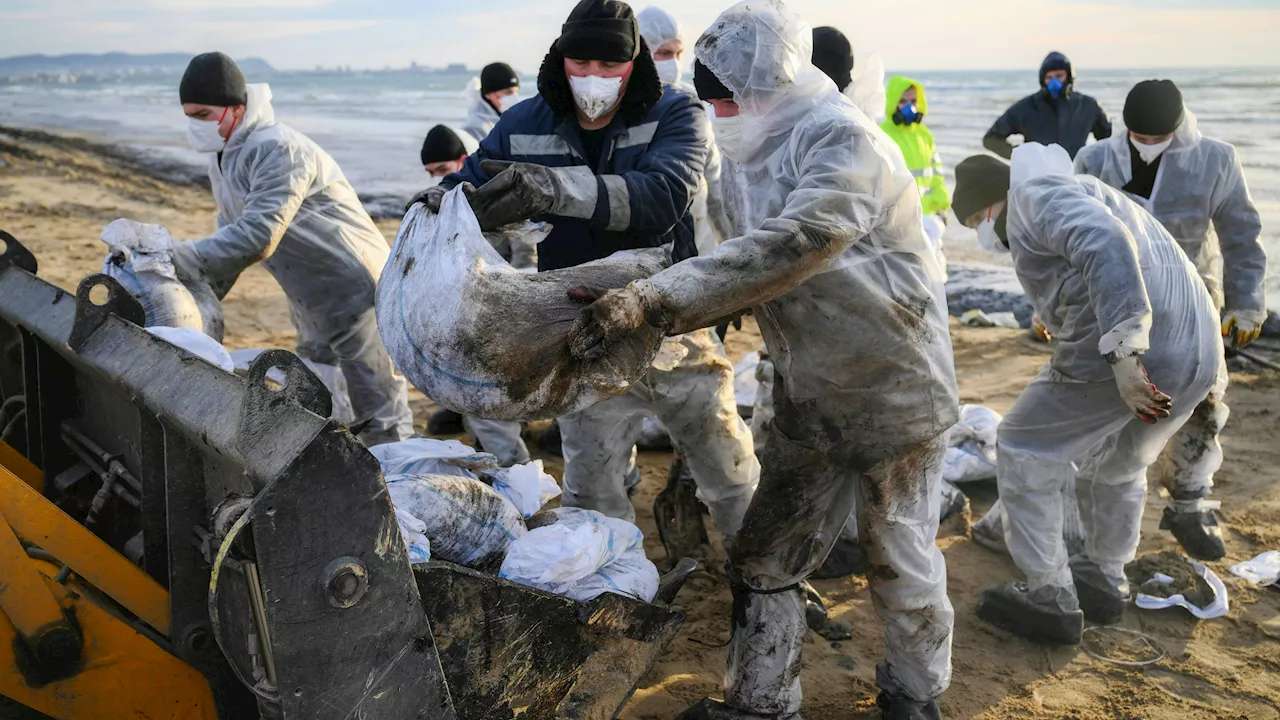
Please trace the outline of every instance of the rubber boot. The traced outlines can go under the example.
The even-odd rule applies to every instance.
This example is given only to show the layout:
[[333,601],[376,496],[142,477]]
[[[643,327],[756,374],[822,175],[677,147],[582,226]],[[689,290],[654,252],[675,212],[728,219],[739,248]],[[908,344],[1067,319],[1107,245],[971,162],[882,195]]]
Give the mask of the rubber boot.
[[1191,512],[1176,512],[1171,508],[1165,507],[1159,528],[1163,530],[1170,530],[1181,547],[1191,556],[1202,561],[1213,561],[1222,559],[1226,555],[1225,543],[1216,517],[1212,511],[1206,510]]
[[428,433],[435,436],[444,435],[456,435],[465,433],[462,415],[446,408],[441,408],[428,417],[427,426]]
[[783,716],[777,715],[756,715],[736,710],[719,701],[706,698],[690,707],[677,716],[675,720],[803,720],[802,716],[798,713]]
[[979,617],[990,624],[1027,639],[1048,644],[1078,645],[1082,637],[1084,616],[1075,597],[1073,588],[1046,586],[1030,591],[1024,582],[1006,584],[983,591],[977,613]]
[[955,515],[971,513],[971,504],[969,498],[959,489],[948,483],[949,486],[943,494],[942,504],[940,510],[940,517],[939,522],[943,523]]
[[922,703],[902,696],[892,695],[882,691],[877,698],[877,705],[882,712],[883,720],[943,720],[937,702],[932,700]]
[[869,562],[861,545],[856,539],[842,538],[837,539],[824,562],[810,577],[817,579],[830,579],[847,577],[856,574],[863,575],[869,570]]
[[557,421],[553,421],[549,429],[540,435],[536,442],[537,446],[544,451],[558,457],[562,457],[563,453],[560,427]]
[[806,592],[806,623],[809,628],[824,638],[830,641],[839,641],[851,639],[852,635],[851,627],[845,623],[830,619],[823,599],[816,589],[807,582],[801,582],[801,588]]
[[1080,608],[1085,618],[1091,622],[1106,625],[1118,623],[1122,618],[1130,598],[1130,589],[1127,577],[1114,578],[1107,576],[1098,565],[1084,556],[1071,556],[1070,567]]

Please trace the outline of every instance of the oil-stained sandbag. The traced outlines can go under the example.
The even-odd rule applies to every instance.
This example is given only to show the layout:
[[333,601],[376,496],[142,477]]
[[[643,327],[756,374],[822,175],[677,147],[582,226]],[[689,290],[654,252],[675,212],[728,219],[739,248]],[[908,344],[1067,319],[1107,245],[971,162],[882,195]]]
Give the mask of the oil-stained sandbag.
[[510,501],[479,480],[453,475],[418,475],[403,474],[389,476],[384,479],[395,510],[411,515],[422,523],[420,528],[409,528],[429,538],[430,558],[461,564],[477,570],[496,573],[501,567],[511,543],[526,533],[523,517]]
[[178,278],[170,255],[173,241],[165,227],[118,218],[104,228],[100,238],[111,249],[101,271],[116,280],[142,304],[146,317],[146,326],[187,327],[201,331],[218,342],[223,339],[223,318],[220,302],[210,286],[202,281],[181,282]]
[[460,188],[445,195],[439,215],[432,215],[419,203],[407,212],[377,289],[377,315],[380,333],[396,365],[417,388],[440,405],[460,413],[498,420],[522,420],[554,417],[579,410],[624,391],[646,373],[662,342],[662,332],[653,327],[626,341],[610,346],[598,361],[576,360],[568,350],[568,336],[583,307],[567,298],[567,289],[580,286],[615,288],[656,273],[670,263],[664,249],[619,252],[607,258],[572,268],[527,275],[514,269],[486,241]]

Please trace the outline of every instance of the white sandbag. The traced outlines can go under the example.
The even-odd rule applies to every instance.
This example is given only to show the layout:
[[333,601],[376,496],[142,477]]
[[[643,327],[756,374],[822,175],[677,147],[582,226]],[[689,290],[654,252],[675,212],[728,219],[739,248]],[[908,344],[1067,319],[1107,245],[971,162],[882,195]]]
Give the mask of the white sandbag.
[[996,475],[996,449],[997,429],[1002,417],[998,412],[981,405],[963,405],[960,409],[960,418],[956,425],[951,429],[948,448],[945,455],[943,476],[945,480],[954,483],[994,479]]
[[528,533],[522,516],[508,500],[480,481],[460,476],[402,474],[386,477],[386,485],[394,507],[420,521],[423,527],[419,531],[429,539],[429,551],[432,558],[463,565],[492,573],[500,568],[512,542]]
[[125,219],[117,219],[104,228],[100,238],[111,249],[101,271],[110,276],[143,305],[147,327],[187,327],[199,330],[221,343],[223,336],[223,322],[221,305],[211,287],[206,283],[198,281],[179,281],[172,260],[173,241],[166,229],[160,225],[141,223]]
[[498,420],[545,419],[581,410],[605,398],[621,394],[646,373],[662,341],[662,331],[650,327],[628,340],[611,345],[603,358],[587,362],[571,357],[567,338],[583,307],[567,298],[567,290],[581,286],[616,288],[665,268],[669,262],[663,249],[628,251],[576,267],[534,274],[515,271],[486,241],[460,188],[445,195],[439,215],[432,215],[419,203],[409,210],[401,226],[389,262],[381,274],[376,297],[379,331],[396,365],[417,388],[440,405],[464,414]]
[[472,470],[479,469],[496,469],[500,467],[496,458],[488,453],[481,453],[456,440],[445,440],[429,438],[412,438],[401,441],[371,446],[369,450],[378,460],[385,476],[402,475],[448,475],[478,479]]
[[424,563],[431,559],[430,541],[426,534],[426,524],[403,509],[395,508],[396,518],[401,531],[403,540],[411,563]]
[[500,573],[502,578],[586,602],[607,591],[649,602],[657,592],[659,578],[656,567],[645,557],[642,533],[637,527],[625,521],[605,516],[595,511],[576,508],[558,508],[541,513],[536,520],[543,522],[553,517],[554,523],[537,526],[511,544]]
[[760,360],[760,352],[752,351],[743,357],[734,367],[734,383],[735,401],[740,413],[749,416],[755,404],[756,397],[759,387],[759,382],[756,378],[756,370]]
[[[298,357],[325,386],[330,393],[332,409],[331,418],[346,423],[352,423],[356,420],[345,377],[339,367],[313,361],[307,358]],[[264,351],[263,349],[240,349],[229,351],[237,373],[242,374],[247,372],[254,359]],[[267,372],[267,378],[282,385],[286,382],[285,374],[277,368],[273,368]]]
[[554,477],[545,472],[542,459],[527,463],[485,472],[492,480],[494,489],[509,500],[526,519],[537,513],[547,502],[561,495],[561,490]]
[[205,360],[229,373],[234,373],[235,366],[230,354],[222,345],[199,329],[187,327],[172,327],[156,326],[144,328],[150,333]]

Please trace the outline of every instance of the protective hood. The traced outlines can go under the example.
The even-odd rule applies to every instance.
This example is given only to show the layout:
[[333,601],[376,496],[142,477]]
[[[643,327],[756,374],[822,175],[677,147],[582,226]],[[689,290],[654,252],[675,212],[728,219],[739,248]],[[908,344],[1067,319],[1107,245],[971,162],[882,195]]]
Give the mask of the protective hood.
[[892,76],[888,82],[885,97],[885,117],[892,117],[897,109],[899,100],[904,92],[914,86],[918,97],[916,105],[920,115],[928,115],[928,108],[926,92],[922,84],[910,78],[902,76]]
[[754,154],[773,151],[771,138],[788,133],[824,102],[848,103],[828,76],[812,64],[812,29],[781,0],[746,0],[724,11],[698,41],[695,48],[696,56],[732,93],[742,115],[743,147]]
[[869,118],[877,124],[889,115],[882,114],[882,110],[886,104],[885,69],[883,61],[877,53],[872,52],[865,55],[859,55],[853,69],[850,84],[841,92],[848,98]]
[[659,7],[649,7],[637,14],[636,18],[639,28],[639,32],[651,51],[655,50],[662,45],[675,40],[682,40],[682,32],[681,27],[677,19],[669,13]]
[[[622,99],[619,114],[627,125],[638,123],[649,110],[653,108],[662,97],[663,87],[649,48],[642,36],[639,50]],[[538,74],[537,85],[539,94],[560,120],[575,117],[575,103],[564,68],[564,56],[554,42],[544,59]]]
[[1066,150],[1056,144],[1047,146],[1034,142],[1029,142],[1021,145],[1013,150],[1010,172],[1010,190],[1036,178],[1051,176],[1072,177],[1073,173],[1072,161]]
[[268,84],[264,83],[255,83],[246,85],[248,99],[244,115],[238,126],[233,131],[226,145],[226,149],[230,149],[245,142],[249,135],[257,129],[270,126],[275,124],[274,108],[271,104],[272,94]]
[[495,122],[500,115],[483,96],[481,89],[481,78],[473,77],[464,89],[462,95],[467,105],[468,115],[480,115],[489,118],[491,122]]
[[1066,85],[1069,86],[1073,85],[1075,78],[1072,65],[1070,61],[1064,54],[1055,51],[1048,54],[1041,65],[1038,78],[1038,83],[1042,88],[1045,87],[1044,75],[1051,70],[1066,70],[1068,78]]
[[[1184,118],[1182,123],[1175,132],[1172,143],[1162,156],[1194,150],[1200,143],[1203,137],[1198,127],[1198,119],[1190,109],[1184,107]],[[1113,154],[1119,162],[1118,167],[1129,169],[1130,150],[1129,146],[1130,140],[1127,132],[1118,132],[1104,142],[1110,145],[1108,152]],[[1125,175],[1126,182],[1133,177],[1130,170],[1126,170]]]

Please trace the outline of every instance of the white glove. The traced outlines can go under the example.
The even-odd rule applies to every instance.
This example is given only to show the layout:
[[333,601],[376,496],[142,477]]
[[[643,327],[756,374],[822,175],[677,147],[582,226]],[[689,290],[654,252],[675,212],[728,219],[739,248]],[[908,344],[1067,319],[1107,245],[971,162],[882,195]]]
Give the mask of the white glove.
[[1139,356],[1135,354],[1115,361],[1111,365],[1121,399],[1134,415],[1143,421],[1152,424],[1171,415],[1172,403],[1171,397],[1159,391],[1150,380]]
[[184,241],[182,242],[174,242],[171,253],[173,265],[180,280],[195,281],[201,281],[205,280],[203,266],[195,249],[195,241]]
[[1222,320],[1222,336],[1229,346],[1236,348],[1245,348],[1260,336],[1265,318],[1265,312],[1249,310],[1227,311]]

